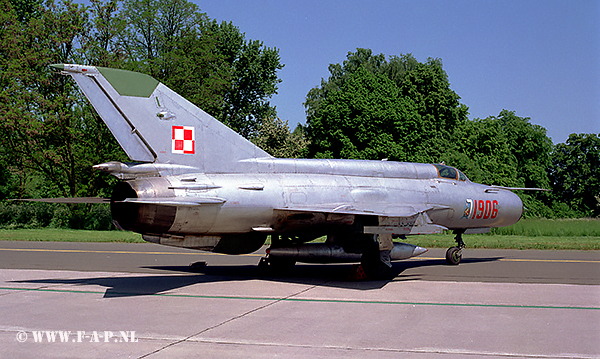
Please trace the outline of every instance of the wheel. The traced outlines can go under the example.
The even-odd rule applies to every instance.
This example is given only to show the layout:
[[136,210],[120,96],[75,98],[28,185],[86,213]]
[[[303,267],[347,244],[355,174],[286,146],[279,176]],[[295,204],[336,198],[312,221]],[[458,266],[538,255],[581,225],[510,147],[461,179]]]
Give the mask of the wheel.
[[460,262],[462,258],[462,253],[459,247],[452,247],[447,250],[446,255],[446,262],[451,265],[458,265]]

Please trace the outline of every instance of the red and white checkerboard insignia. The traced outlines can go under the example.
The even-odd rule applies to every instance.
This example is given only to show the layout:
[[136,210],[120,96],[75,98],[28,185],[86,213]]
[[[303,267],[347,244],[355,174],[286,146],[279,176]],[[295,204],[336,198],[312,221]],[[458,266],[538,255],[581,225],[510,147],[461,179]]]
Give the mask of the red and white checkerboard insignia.
[[172,153],[181,154],[195,154],[195,131],[194,127],[190,126],[172,126]]

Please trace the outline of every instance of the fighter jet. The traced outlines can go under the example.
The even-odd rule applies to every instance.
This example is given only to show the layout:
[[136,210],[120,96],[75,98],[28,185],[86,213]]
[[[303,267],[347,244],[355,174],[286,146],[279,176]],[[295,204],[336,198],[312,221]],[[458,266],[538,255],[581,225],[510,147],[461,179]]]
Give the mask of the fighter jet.
[[[411,244],[394,241],[397,237],[405,240],[411,235],[440,233],[448,230],[455,231],[457,244],[447,250],[446,259],[450,265],[460,264],[464,247],[462,234],[487,232],[492,227],[508,226],[517,222],[523,214],[523,202],[509,188],[472,183],[461,171],[448,165],[381,161],[322,159],[285,159],[273,157],[155,79],[145,74],[116,69],[70,64],[56,64],[50,66],[74,79],[133,163],[108,162],[93,167],[121,179],[114,188],[110,202],[114,223],[118,228],[139,233],[147,242],[228,254],[243,254],[257,251],[271,236],[271,244],[259,265],[274,270],[290,268],[297,262],[321,263],[338,262],[361,263],[360,268],[367,276],[376,277],[389,271],[392,261],[410,258],[424,253],[426,249]],[[307,243],[326,235],[325,243]]]

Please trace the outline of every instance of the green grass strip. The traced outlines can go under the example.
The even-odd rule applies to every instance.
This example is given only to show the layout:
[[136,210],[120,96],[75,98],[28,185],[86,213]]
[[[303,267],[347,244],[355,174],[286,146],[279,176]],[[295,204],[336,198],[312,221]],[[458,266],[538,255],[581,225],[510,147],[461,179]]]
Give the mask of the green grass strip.
[[[492,229],[492,234],[463,235],[464,240],[469,248],[495,249],[546,250],[600,250],[600,219],[523,219],[516,224],[508,227]],[[122,231],[98,231],[76,230],[44,228],[45,229],[10,229],[0,230],[0,240],[27,241],[91,242],[116,242],[139,243],[144,242],[139,234]],[[454,245],[454,234],[446,233],[447,234],[410,236],[404,241],[427,248],[447,248]],[[324,242],[326,237],[322,237],[316,242]],[[270,243],[268,238],[266,244]]]
[[101,231],[81,230],[46,228],[40,229],[0,229],[0,240],[25,241],[45,241],[68,242],[112,242],[135,243],[145,243],[139,234],[131,232],[121,231]]

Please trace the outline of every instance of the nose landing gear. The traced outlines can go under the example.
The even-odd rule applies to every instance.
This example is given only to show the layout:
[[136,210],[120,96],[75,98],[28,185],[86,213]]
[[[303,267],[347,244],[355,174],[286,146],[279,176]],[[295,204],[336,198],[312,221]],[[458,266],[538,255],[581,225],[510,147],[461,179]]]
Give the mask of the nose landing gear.
[[462,239],[462,235],[464,231],[455,231],[456,236],[455,239],[457,243],[457,246],[449,248],[446,253],[446,260],[447,264],[452,265],[458,265],[462,258],[462,254],[463,250],[466,246]]

